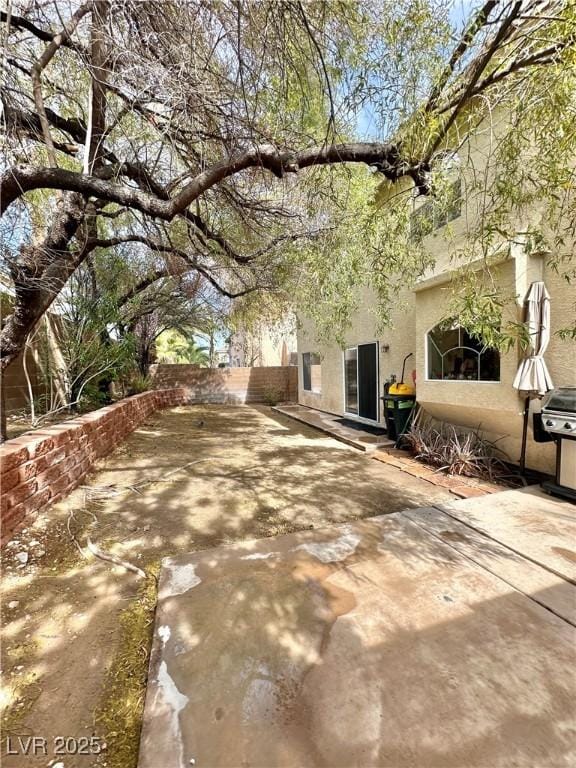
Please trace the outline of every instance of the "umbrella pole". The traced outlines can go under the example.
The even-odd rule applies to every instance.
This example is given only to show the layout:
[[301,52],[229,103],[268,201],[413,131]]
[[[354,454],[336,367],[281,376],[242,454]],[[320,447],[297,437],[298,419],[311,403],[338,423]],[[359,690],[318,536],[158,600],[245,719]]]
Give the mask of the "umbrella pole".
[[523,426],[522,441],[520,463],[520,472],[523,477],[525,473],[526,452],[527,444],[528,420],[529,416],[530,396],[526,396],[524,404]]

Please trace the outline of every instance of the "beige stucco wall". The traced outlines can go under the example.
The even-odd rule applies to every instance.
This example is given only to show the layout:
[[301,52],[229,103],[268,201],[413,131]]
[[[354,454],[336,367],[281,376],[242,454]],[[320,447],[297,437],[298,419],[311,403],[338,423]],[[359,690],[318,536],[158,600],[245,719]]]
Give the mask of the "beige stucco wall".
[[[516,464],[520,459],[524,401],[525,396],[513,388],[512,383],[523,353],[516,347],[506,354],[501,355],[501,371],[500,382],[426,381],[426,332],[443,318],[448,288],[445,284],[418,291],[416,295],[418,384],[417,399],[426,411],[438,419],[469,427],[479,427],[489,439],[498,440],[498,445]],[[553,270],[546,266],[546,258],[541,258],[538,273],[531,275],[534,279],[544,279],[551,296],[551,316],[552,338],[545,357],[555,386],[576,385],[576,346],[573,341],[562,340],[555,332],[569,323],[575,298],[574,289]],[[539,444],[532,440],[532,421],[530,417],[526,466],[552,474],[555,464],[555,445],[551,443]],[[511,257],[494,271],[498,285],[509,293],[522,285],[522,262]],[[517,291],[518,302],[507,304],[504,315],[518,321],[522,319],[521,306],[525,291]],[[539,400],[532,402],[532,410],[539,409]]]
[[[22,354],[17,357],[4,372],[2,383],[6,413],[10,414],[23,410],[30,412],[30,385],[34,400],[42,398],[42,403],[36,403],[36,409],[44,410],[63,405],[66,401],[61,372],[66,368],[58,342],[58,328],[60,320],[56,315],[46,313],[27,342],[25,361]],[[27,380],[26,369],[30,380]]]
[[[485,190],[489,189],[495,170],[493,154],[500,133],[509,116],[497,110],[481,124],[475,134],[459,151],[463,169],[463,203],[461,216],[424,238],[424,245],[434,262],[417,283],[415,291],[399,296],[391,328],[380,336],[380,393],[387,377],[392,373],[400,376],[403,356],[412,351],[416,355],[407,363],[407,373],[415,367],[417,372],[417,398],[422,407],[437,419],[469,427],[480,427],[488,438],[496,440],[514,463],[520,458],[524,397],[513,388],[512,384],[522,353],[518,346],[502,356],[500,382],[426,381],[425,338],[427,331],[447,316],[449,309],[449,283],[458,268],[465,264],[467,270],[474,269],[474,255],[469,252],[467,234],[478,220]],[[551,339],[545,358],[555,386],[576,385],[576,342],[561,339],[556,332],[573,324],[576,313],[576,289],[549,265],[549,254],[529,254],[520,234],[511,243],[502,240],[493,244],[488,254],[497,286],[510,298],[504,310],[504,318],[521,323],[523,301],[532,280],[544,280],[551,295]],[[315,340],[313,328],[305,321],[298,335],[298,352],[317,351],[322,355],[322,393],[303,392],[301,369],[299,373],[299,403],[342,414],[344,396],[342,350],[335,345],[321,346]],[[374,296],[369,289],[361,289],[362,305],[347,336],[350,345],[376,340],[376,323],[370,308],[374,306]],[[533,441],[530,418],[526,466],[553,473],[555,464],[555,443],[538,444]],[[511,227],[519,233],[542,224],[542,210],[536,205],[518,215]],[[378,197],[381,203],[385,201],[387,185],[383,183]],[[383,352],[383,344],[391,345],[388,353]],[[539,410],[539,401],[535,400],[532,407]],[[478,253],[477,268],[481,268],[482,262]],[[398,189],[390,187],[389,192],[396,195]]]
[[[362,289],[362,305],[346,337],[347,345],[379,340],[380,392],[386,379],[393,373],[400,376],[404,356],[413,350],[414,356],[406,364],[406,380],[410,382],[412,369],[416,369],[418,401],[426,412],[440,420],[472,428],[479,427],[488,439],[495,440],[513,462],[518,463],[520,456],[524,397],[513,388],[512,384],[522,352],[516,347],[501,356],[500,382],[426,381],[426,332],[447,316],[449,272],[428,286],[424,280],[414,293],[408,291],[398,298],[398,306],[393,315],[393,325],[377,339],[375,317],[371,310],[374,306],[374,296],[369,289]],[[509,295],[517,294],[517,303],[510,302],[504,311],[505,318],[521,321],[523,296],[532,279],[544,279],[552,297],[551,306],[552,337],[546,358],[555,386],[576,385],[576,343],[558,338],[555,331],[569,324],[572,317],[575,299],[573,287],[553,270],[546,267],[546,258],[541,258],[529,265],[511,254],[494,269],[495,278],[502,289]],[[343,351],[337,344],[321,346],[315,339],[313,325],[304,320],[298,333],[299,371],[299,402],[310,407],[342,415],[344,410]],[[533,442],[530,418],[527,458],[527,467],[553,473],[555,464],[555,447],[553,443],[540,444]],[[321,392],[303,391],[301,357],[302,352],[319,352],[321,356]],[[387,353],[382,350],[387,343],[390,348]],[[534,401],[532,408],[539,408],[538,401]]]
[[576,313],[576,286],[568,284],[562,276],[552,269],[546,268],[544,279],[552,298],[551,303],[551,319],[552,335],[546,356],[553,381],[556,386],[576,385],[576,342],[561,339],[556,332],[560,329],[568,327],[574,324]]
[[[501,382],[426,381],[425,335],[428,330],[445,317],[450,298],[449,282],[462,263],[456,254],[465,252],[466,234],[478,215],[478,195],[481,191],[466,196],[461,216],[443,229],[438,230],[424,239],[425,247],[435,260],[416,286],[416,336],[418,379],[417,399],[424,409],[438,419],[469,427],[480,427],[487,437],[498,441],[498,445],[515,463],[520,459],[523,416],[525,395],[512,388],[512,382],[523,353],[518,346],[501,357]],[[574,341],[561,339],[557,331],[573,324],[576,313],[576,289],[550,265],[551,253],[529,254],[523,242],[523,235],[519,234],[513,243],[502,241],[493,246],[490,257],[496,265],[491,270],[501,294],[511,297],[504,309],[503,320],[522,321],[524,299],[532,281],[543,279],[551,296],[551,340],[545,357],[555,386],[576,385],[576,345]],[[493,142],[498,132],[498,123],[496,119],[489,127],[488,123],[467,145],[471,167],[479,169],[490,160]],[[556,448],[554,443],[535,443],[532,438],[532,420],[530,416],[526,460],[527,467],[554,473]],[[519,233],[542,223],[542,210],[536,205],[520,215],[515,224]],[[531,413],[541,407],[537,398],[531,404]],[[465,257],[469,270],[474,265],[468,252]],[[491,174],[489,169],[486,174],[487,181]]]
[[[377,331],[377,323],[374,311],[376,304],[375,294],[370,288],[359,288],[360,298],[359,310],[355,315],[353,324],[345,336],[347,346],[379,341],[379,373],[380,383],[379,390],[381,395],[384,382],[393,373],[400,379],[403,358],[410,352],[415,353],[414,344],[415,333],[414,294],[410,291],[402,291],[397,297],[394,310],[391,317],[392,325],[378,336]],[[320,345],[316,339],[314,328],[310,321],[303,317],[298,333],[299,391],[299,403],[340,415],[344,414],[344,385],[343,350],[338,344]],[[321,373],[320,392],[311,392],[303,390],[301,355],[305,352],[318,352],[321,357]],[[415,367],[415,358],[411,357],[406,364],[406,381],[412,381],[411,374]],[[385,345],[389,345],[389,351],[384,351]],[[380,411],[380,422],[384,419]]]
[[[515,463],[519,460],[523,402],[512,384],[518,365],[519,355],[516,349],[500,356],[500,382],[444,381],[427,381],[426,333],[446,316],[446,307],[449,301],[449,285],[445,283],[427,288],[420,288],[416,294],[416,333],[418,384],[417,395],[418,401],[425,411],[440,420],[464,426],[481,429],[489,439],[499,439],[498,444]],[[508,293],[513,293],[515,281],[514,259],[509,259],[494,270],[497,283]],[[506,309],[506,314],[514,320],[520,320],[518,305],[511,303]],[[547,469],[551,468],[546,461]]]

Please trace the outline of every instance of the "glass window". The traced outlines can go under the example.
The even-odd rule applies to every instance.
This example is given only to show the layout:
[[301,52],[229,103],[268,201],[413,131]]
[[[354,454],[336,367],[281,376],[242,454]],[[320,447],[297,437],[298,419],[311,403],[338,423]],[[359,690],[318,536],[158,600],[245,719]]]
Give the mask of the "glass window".
[[485,346],[481,340],[467,333],[465,329],[456,324],[440,324],[427,333],[427,376],[429,380],[459,380],[482,381],[500,381],[500,356],[498,350]]
[[410,232],[413,239],[420,240],[440,228],[457,218],[461,215],[462,205],[462,186],[461,179],[457,179],[448,187],[445,200],[440,203],[431,198],[413,210],[410,220]]
[[312,352],[302,353],[303,373],[303,390],[317,393],[321,393],[321,365],[320,354]]

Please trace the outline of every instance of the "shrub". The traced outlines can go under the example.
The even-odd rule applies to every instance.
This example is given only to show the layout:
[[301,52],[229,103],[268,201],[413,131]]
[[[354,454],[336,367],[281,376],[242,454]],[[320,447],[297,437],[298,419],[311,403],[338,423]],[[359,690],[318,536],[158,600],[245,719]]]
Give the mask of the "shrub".
[[284,394],[281,390],[274,388],[267,388],[264,393],[264,402],[270,406],[274,406],[278,404],[283,398]]
[[508,458],[506,454],[496,446],[495,442],[482,437],[479,430],[466,430],[450,424],[430,422],[413,426],[403,437],[416,457],[453,475],[460,475],[493,479],[494,477],[509,474],[509,468],[505,463]]
[[127,391],[127,395],[133,395],[148,391],[152,388],[152,380],[150,376],[145,376],[138,374],[131,378],[128,384]]

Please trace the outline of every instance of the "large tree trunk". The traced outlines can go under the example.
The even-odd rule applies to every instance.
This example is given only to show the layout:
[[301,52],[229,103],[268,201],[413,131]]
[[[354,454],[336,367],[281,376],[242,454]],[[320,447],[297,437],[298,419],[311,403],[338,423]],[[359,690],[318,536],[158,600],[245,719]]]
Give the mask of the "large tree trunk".
[[[23,245],[17,261],[9,265],[15,288],[15,297],[13,311],[6,319],[0,333],[0,371],[4,372],[10,366],[23,350],[27,339],[83,257],[81,252],[72,253],[67,249],[84,216],[86,204],[82,196],[75,194],[64,196],[58,203],[59,211],[43,242],[33,245]],[[2,407],[0,415],[0,432],[2,441],[6,439],[6,409]]]
[[[0,334],[0,371],[6,370],[24,348],[27,339],[72,274],[90,252],[85,248],[71,253],[69,246],[86,214],[87,200],[83,195],[75,192],[63,194],[58,200],[56,216],[43,242],[33,245],[22,245],[17,261],[9,265],[15,288],[15,298],[13,311],[6,319]],[[90,173],[97,172],[102,165],[103,137],[105,132],[106,96],[104,88],[107,56],[103,33],[109,8],[109,0],[97,0],[92,11],[91,52],[92,65],[91,100],[91,113],[92,117],[87,136],[87,160],[84,171]],[[55,38],[47,48],[45,54],[46,62],[39,60],[39,73],[62,42]],[[6,411],[2,406],[0,417],[1,440],[6,440]],[[89,218],[89,228],[96,236],[96,217]],[[47,121],[43,127],[46,135],[47,144],[52,144]],[[78,22],[89,9],[88,4],[78,12]]]
[[28,336],[52,303],[70,276],[84,257],[81,252],[69,252],[68,246],[84,217],[86,203],[82,196],[75,194],[65,195],[58,204],[59,210],[43,242],[33,245],[25,245],[21,247],[18,260],[9,265],[15,288],[15,298],[13,311],[6,319],[0,334],[0,368],[3,370],[13,362],[23,349]]
[[151,362],[151,347],[149,344],[145,344],[144,346],[140,348],[138,356],[138,365],[139,371],[142,377],[147,377],[149,373]]

